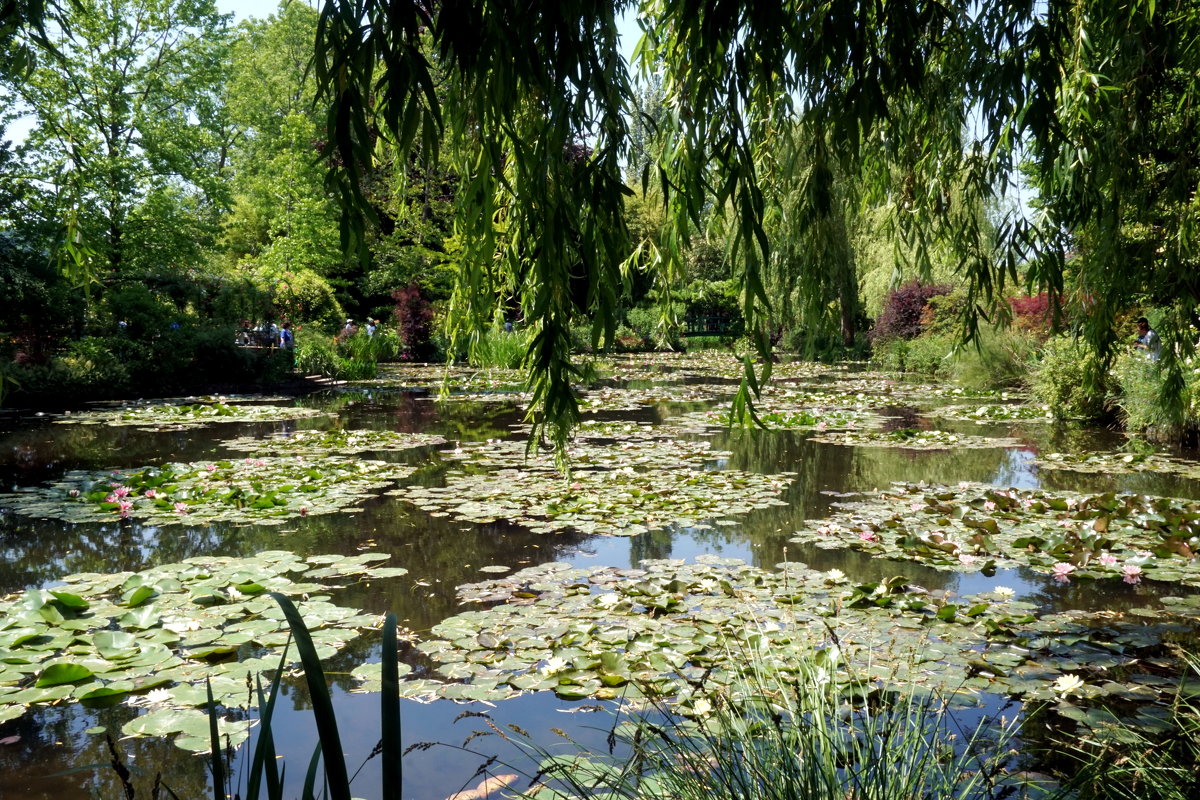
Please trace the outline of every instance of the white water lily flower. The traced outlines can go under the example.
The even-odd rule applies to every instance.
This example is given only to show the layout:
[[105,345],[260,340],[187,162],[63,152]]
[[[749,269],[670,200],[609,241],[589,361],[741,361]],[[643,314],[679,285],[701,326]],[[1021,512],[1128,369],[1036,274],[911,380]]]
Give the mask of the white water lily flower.
[[545,664],[541,667],[540,672],[548,675],[560,672],[568,666],[569,662],[562,658],[557,656],[552,656],[546,660]]
[[199,620],[177,617],[163,622],[163,628],[176,633],[186,633],[184,632],[199,630],[202,626]]
[[594,601],[594,603],[598,606],[606,608],[610,608],[619,604],[621,598],[615,593],[609,592],[596,595]]
[[172,699],[173,695],[170,690],[163,688],[158,688],[150,691],[145,695],[145,699],[148,704],[154,705],[168,702]]
[[692,708],[693,712],[698,716],[706,716],[712,712],[713,707],[711,702],[705,698],[701,697],[694,701]]
[[835,568],[828,571],[825,576],[824,581],[829,584],[836,584],[844,582],[846,579],[845,573],[840,570]]
[[1015,591],[1011,588],[1004,586],[996,586],[993,591],[994,594],[1003,599],[1007,600],[1015,596]]
[[1055,692],[1065,696],[1082,688],[1085,684],[1084,680],[1077,675],[1068,673],[1063,675],[1056,679],[1052,688]]

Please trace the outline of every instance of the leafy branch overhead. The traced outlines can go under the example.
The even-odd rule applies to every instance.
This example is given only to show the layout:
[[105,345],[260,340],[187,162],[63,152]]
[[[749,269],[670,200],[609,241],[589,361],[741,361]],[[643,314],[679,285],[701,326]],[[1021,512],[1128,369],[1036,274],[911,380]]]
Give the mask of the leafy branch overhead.
[[[378,136],[404,150],[441,142],[462,180],[456,214],[463,254],[452,305],[459,334],[476,328],[510,297],[537,330],[529,349],[534,421],[561,443],[578,415],[568,331],[571,319],[590,318],[594,339],[612,337],[620,295],[635,260],[642,255],[668,298],[690,239],[710,213],[727,218],[743,317],[763,356],[769,349],[765,312],[782,299],[765,287],[773,246],[768,213],[791,168],[804,169],[798,213],[818,238],[842,225],[834,181],[844,175],[862,183],[861,201],[896,208],[901,241],[925,273],[935,246],[947,250],[969,290],[962,317],[970,337],[992,302],[1020,280],[1049,291],[1053,303],[1094,303],[1085,334],[1105,354],[1117,338],[1112,312],[1146,300],[1171,308],[1165,329],[1179,331],[1200,298],[1194,276],[1196,168],[1178,154],[1196,149],[1193,103],[1168,107],[1168,97],[1194,97],[1200,77],[1199,11],[1186,1],[972,2],[863,4],[856,0],[707,3],[696,0],[576,0],[533,7],[512,0],[352,3],[329,0],[320,15],[315,70],[337,159],[328,179],[346,209],[343,245],[361,245],[372,213],[358,180],[372,164]],[[630,241],[622,213],[625,167],[636,154],[643,186],[658,187],[665,229],[643,248]],[[636,70],[654,79],[666,106],[666,115],[644,115],[630,125]],[[635,15],[643,33],[630,66],[621,57],[616,23],[621,14]],[[1041,193],[1036,214],[1026,214],[1013,199],[1021,166]],[[1155,187],[1141,173],[1157,162],[1162,185],[1131,211],[1123,187]],[[834,264],[801,258],[799,282],[823,286]],[[748,358],[746,382],[734,403],[739,416],[758,387],[759,368]],[[1150,152],[1158,141],[1178,141],[1177,152]],[[808,152],[799,168],[777,155]],[[1073,297],[1065,294],[1068,274],[1075,277]]]

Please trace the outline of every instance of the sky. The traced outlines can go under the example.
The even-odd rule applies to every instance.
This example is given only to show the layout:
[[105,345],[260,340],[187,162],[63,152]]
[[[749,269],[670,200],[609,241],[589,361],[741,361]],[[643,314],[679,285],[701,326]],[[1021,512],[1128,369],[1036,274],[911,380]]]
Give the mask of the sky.
[[[220,12],[234,14],[235,22],[252,17],[264,19],[272,14],[278,9],[279,0],[217,0],[216,4]],[[307,3],[312,6],[318,6],[316,0]],[[292,2],[304,2],[307,0],[292,0]]]

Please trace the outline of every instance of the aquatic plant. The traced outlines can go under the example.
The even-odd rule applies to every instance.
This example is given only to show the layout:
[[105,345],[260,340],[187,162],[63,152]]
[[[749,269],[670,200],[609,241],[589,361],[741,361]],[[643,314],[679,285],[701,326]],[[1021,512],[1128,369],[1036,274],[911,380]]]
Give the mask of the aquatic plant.
[[0,504],[21,515],[54,518],[75,523],[135,519],[158,525],[193,524],[223,520],[277,525],[293,517],[352,511],[355,504],[397,480],[412,475],[414,467],[364,459],[306,458],[298,456],[223,460],[101,471],[73,470],[48,486],[31,487],[0,495]]
[[147,430],[181,430],[222,423],[270,422],[327,416],[326,412],[314,408],[263,404],[239,404],[227,403],[221,397],[178,403],[126,403],[114,407],[74,412],[54,418],[56,424],[122,426],[132,426]]
[[[271,593],[300,598],[300,607],[313,630],[311,641],[318,655],[328,657],[365,630],[378,627],[378,617],[335,605],[320,594],[350,581],[382,579],[406,574],[406,569],[377,566],[387,555],[375,553],[301,557],[285,551],[264,551],[251,558],[198,557],[133,573],[68,575],[53,589],[33,589],[0,599],[0,722],[20,716],[33,706],[77,701],[94,704],[128,703],[148,710],[125,724],[125,736],[177,736],[175,743],[186,750],[208,750],[208,716],[198,709],[210,703],[210,694],[221,706],[242,707],[255,704],[247,691],[247,677],[277,668],[271,650],[286,645],[290,630]],[[248,721],[221,721],[221,733],[236,742],[246,736]]]
[[466,444],[444,454],[464,465],[445,474],[443,486],[408,486],[390,492],[435,515],[481,523],[503,519],[544,534],[568,529],[609,536],[631,536],[672,525],[688,526],[696,521],[747,513],[753,509],[785,504],[780,498],[793,473],[771,475],[706,468],[714,461],[729,454],[712,450],[708,441],[637,439],[618,445],[601,445],[585,440],[568,447],[571,475],[562,475],[550,454],[526,456],[525,442],[506,441]]
[[858,430],[826,431],[812,437],[812,441],[856,447],[882,447],[917,450],[973,449],[984,448],[1004,448],[1017,446],[1018,442],[1014,439],[984,437],[939,430],[924,430],[912,428],[904,428],[888,431]]
[[439,435],[423,433],[348,429],[338,427],[330,430],[301,430],[274,434],[266,438],[244,437],[222,442],[223,446],[236,451],[252,453],[258,456],[277,455],[297,455],[316,457],[336,455],[351,456],[366,452],[398,451],[445,444],[445,439]]
[[[885,491],[866,493],[861,500],[838,503],[838,511],[828,519],[809,521],[792,539],[828,548],[851,548],[881,556],[915,560],[942,568],[967,571],[1025,566],[1066,579],[1081,577],[1143,577],[1200,586],[1200,502],[1182,499],[1128,494],[1070,494],[1042,490],[1002,489],[963,482],[957,488],[933,484],[896,484]],[[1140,567],[1136,573],[1123,568],[1125,564]]]

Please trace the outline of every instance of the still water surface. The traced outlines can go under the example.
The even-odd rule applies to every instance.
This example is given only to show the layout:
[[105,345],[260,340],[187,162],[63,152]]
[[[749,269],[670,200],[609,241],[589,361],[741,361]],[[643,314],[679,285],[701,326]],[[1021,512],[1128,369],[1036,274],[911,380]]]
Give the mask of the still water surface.
[[[988,576],[939,571],[910,562],[889,562],[852,551],[823,550],[787,542],[802,521],[825,515],[838,494],[886,487],[891,481],[980,482],[1006,487],[1129,492],[1200,497],[1200,486],[1182,479],[1144,474],[1117,476],[1056,472],[1042,476],[1029,462],[1036,451],[1116,447],[1122,441],[1111,434],[1018,424],[985,427],[984,433],[1017,437],[1020,448],[949,451],[912,451],[819,444],[796,432],[760,431],[717,434],[713,445],[733,453],[710,468],[798,473],[783,499],[788,502],[711,528],[673,528],[630,538],[534,533],[504,521],[482,526],[431,516],[396,497],[379,497],[361,504],[361,513],[307,517],[279,527],[223,524],[163,528],[139,525],[63,524],[0,513],[0,593],[50,585],[67,573],[133,570],[201,555],[247,556],[263,550],[349,554],[369,549],[393,554],[389,564],[409,569],[406,577],[352,588],[335,595],[337,603],[377,613],[391,612],[418,634],[460,610],[454,587],[485,578],[479,567],[498,564],[517,569],[556,560],[582,566],[635,566],[642,560],[718,554],[768,568],[784,560],[801,561],[821,570],[839,569],[862,582],[902,574],[925,588],[962,593],[984,592],[1001,583],[1045,609],[1138,606],[1160,591],[1152,582],[1132,587],[1117,581],[1079,581],[1066,587],[1025,569]],[[49,424],[49,417],[11,414],[0,419],[0,487],[32,486],[73,469],[107,469],[244,455],[222,449],[222,440],[333,424],[327,418],[275,424],[227,424],[177,432],[144,432],[133,428]],[[1,725],[0,797],[21,800],[119,796],[104,737],[83,732],[98,725],[115,732],[139,710],[123,705],[97,712],[76,704],[44,709]],[[341,427],[443,434],[453,449],[456,442],[511,437],[521,414],[510,402],[436,402],[424,393],[334,391],[297,401],[336,413]],[[430,703],[402,702],[405,741],[438,745],[415,749],[404,759],[406,797],[439,800],[480,781],[473,773],[487,755],[517,756],[493,735],[462,743],[483,726],[475,718],[459,719],[465,707],[445,700]],[[559,728],[583,743],[602,745],[609,716],[583,710],[591,706],[535,694],[496,704],[472,704],[502,724],[518,725],[552,748]],[[343,741],[352,769],[366,757],[378,739],[378,696],[349,693],[346,673],[361,661],[377,658],[375,642],[364,636],[326,665],[334,677]],[[164,742],[140,739],[119,742],[123,757],[145,787],[160,772],[182,798],[211,797],[203,761]],[[286,686],[286,700],[277,711],[276,740],[296,795],[316,739],[303,692]],[[438,448],[377,456],[425,465],[412,480],[437,484],[442,470]],[[632,412],[601,414],[601,418],[657,421],[679,409],[663,405]],[[369,765],[355,782],[355,796],[378,796],[376,767]],[[914,409],[891,408],[897,428],[913,424]],[[410,661],[419,675],[427,666],[414,654]],[[981,432],[980,426],[962,425],[962,432]]]

